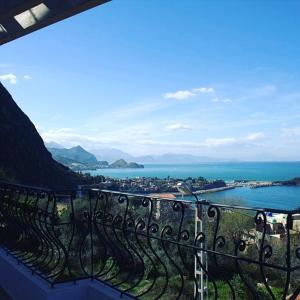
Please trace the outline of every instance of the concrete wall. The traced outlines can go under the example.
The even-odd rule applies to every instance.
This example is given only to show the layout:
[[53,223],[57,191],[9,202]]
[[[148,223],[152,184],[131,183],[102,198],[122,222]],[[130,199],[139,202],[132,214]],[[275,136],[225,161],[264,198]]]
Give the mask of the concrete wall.
[[[0,247],[0,285],[13,300],[91,300],[113,300],[121,298],[121,293],[98,281],[84,280],[78,281],[75,285],[74,283],[58,284],[53,288],[45,281],[36,275],[32,275],[31,271],[23,265],[18,264],[16,259],[9,255]],[[123,294],[122,299],[126,300],[133,299],[124,295]]]

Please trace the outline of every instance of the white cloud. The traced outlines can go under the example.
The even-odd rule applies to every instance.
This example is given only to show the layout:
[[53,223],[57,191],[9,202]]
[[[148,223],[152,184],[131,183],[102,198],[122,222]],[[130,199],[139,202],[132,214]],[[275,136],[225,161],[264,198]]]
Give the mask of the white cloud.
[[23,78],[26,80],[31,80],[32,78],[32,77],[28,75],[24,75]]
[[202,87],[200,88],[196,88],[192,89],[192,92],[197,94],[204,93],[213,93],[214,91],[214,89],[210,87]]
[[190,130],[192,129],[191,126],[185,124],[179,123],[174,123],[176,124],[171,124],[165,127],[165,130],[171,131],[186,130]]
[[214,91],[214,89],[210,87],[202,87],[200,88],[196,88],[189,90],[181,90],[174,92],[165,93],[163,96],[165,98],[169,99],[184,100],[188,99],[197,95],[202,94],[213,93]]
[[186,136],[182,137],[185,139],[168,139],[163,135],[146,135],[143,129],[132,131],[136,128],[128,128],[123,131],[103,131],[95,133],[90,132],[86,133],[80,132],[78,128],[55,128],[48,130],[39,128],[39,132],[46,142],[54,141],[66,147],[71,147],[80,145],[89,150],[96,149],[103,147],[107,147],[120,149],[134,155],[160,154],[172,151],[176,153],[183,153],[207,155],[226,155],[234,155],[235,151],[239,151],[242,149],[253,149],[256,145],[254,140],[260,136],[253,133],[239,137],[229,137],[209,138],[202,140],[185,140]]
[[205,140],[204,145],[209,147],[213,147],[226,146],[236,144],[238,141],[238,139],[232,137],[228,137],[226,138],[209,138]]
[[49,142],[53,141],[63,145],[70,146],[78,145],[79,144],[85,146],[91,144],[100,144],[103,142],[98,138],[93,136],[89,136],[78,133],[72,128],[60,128],[56,129],[51,129],[46,131],[42,130],[39,130],[40,135],[41,135],[44,140],[44,141]]
[[0,80],[1,80],[5,82],[7,81],[8,82],[11,84],[15,85],[17,82],[17,76],[11,73],[7,74],[0,75]]
[[292,128],[284,128],[281,130],[282,136],[300,136],[300,127],[296,127]]
[[164,94],[164,98],[167,98],[179,100],[184,100],[192,97],[196,95],[196,94],[190,91],[186,90],[182,91],[178,91],[173,93],[168,93]]
[[255,132],[257,133],[252,133],[247,136],[246,139],[246,140],[251,141],[256,141],[260,140],[265,139],[265,134],[261,132]]
[[74,132],[74,129],[70,128],[59,128],[57,129],[52,129],[47,132],[50,134],[59,134],[57,135],[64,134],[69,134]]
[[218,147],[236,145],[238,144],[241,145],[249,144],[250,142],[254,142],[262,140],[266,138],[265,134],[261,132],[255,132],[257,133],[252,133],[244,137],[235,138],[235,137],[215,138],[209,138],[204,141],[204,145],[210,147]]

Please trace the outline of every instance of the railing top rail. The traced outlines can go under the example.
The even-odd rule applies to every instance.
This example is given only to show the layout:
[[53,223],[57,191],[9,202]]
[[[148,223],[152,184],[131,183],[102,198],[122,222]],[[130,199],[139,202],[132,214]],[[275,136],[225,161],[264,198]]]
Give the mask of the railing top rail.
[[119,195],[124,195],[134,197],[141,197],[156,200],[157,200],[176,201],[188,204],[194,204],[195,202],[196,201],[187,200],[173,199],[161,197],[148,195],[146,194],[140,194],[130,193],[117,191],[98,189],[91,189],[91,191],[109,193]]
[[75,190],[55,190],[47,188],[41,187],[32,186],[28,185],[21,184],[8,182],[4,181],[0,181],[0,187],[12,188],[17,189],[22,189],[34,191],[36,192],[51,193],[63,195],[75,194]]
[[0,181],[0,186],[2,186],[10,188],[18,188],[29,189],[39,191],[47,192],[51,192],[51,189],[40,187],[27,185],[15,183],[3,181]]
[[109,193],[119,195],[134,196],[139,197],[150,198],[154,200],[161,200],[174,201],[183,202],[187,204],[200,204],[208,206],[213,206],[220,207],[226,209],[236,209],[252,211],[267,212],[277,213],[284,214],[300,214],[300,209],[294,209],[288,210],[272,208],[264,207],[257,207],[245,206],[235,205],[225,204],[209,201],[205,199],[200,199],[197,201],[186,200],[176,199],[162,198],[155,196],[154,197],[149,195],[139,194],[129,193],[117,191],[107,190],[95,189],[91,189],[92,191],[99,192]]
[[204,199],[196,202],[196,204],[200,204],[204,205],[215,206],[220,208],[229,209],[247,210],[250,211],[269,212],[275,213],[286,214],[300,214],[300,209],[295,209],[287,210],[274,208],[262,207],[256,207],[246,206],[234,205],[218,203],[208,201]]

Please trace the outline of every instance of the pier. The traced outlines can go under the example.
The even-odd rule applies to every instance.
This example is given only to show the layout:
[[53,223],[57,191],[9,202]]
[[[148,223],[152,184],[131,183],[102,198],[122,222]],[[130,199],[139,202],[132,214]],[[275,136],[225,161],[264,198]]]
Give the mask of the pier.
[[194,192],[194,194],[200,194],[211,193],[223,191],[228,190],[234,189],[237,186],[233,185],[228,185],[224,187],[215,188],[200,190]]

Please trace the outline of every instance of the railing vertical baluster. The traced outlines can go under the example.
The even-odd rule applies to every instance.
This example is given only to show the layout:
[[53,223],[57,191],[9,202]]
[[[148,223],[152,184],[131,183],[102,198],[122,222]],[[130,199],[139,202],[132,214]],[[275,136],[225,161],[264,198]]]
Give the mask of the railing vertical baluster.
[[94,250],[93,233],[93,226],[94,214],[92,210],[92,198],[93,200],[90,190],[89,193],[89,212],[88,225],[90,229],[90,233],[91,247],[91,280],[95,279],[94,278]]
[[287,233],[286,238],[287,236],[286,255],[286,265],[287,269],[286,274],[286,278],[282,300],[286,299],[287,295],[288,295],[290,283],[291,265],[291,251],[290,238],[291,240],[290,234],[290,230],[294,229],[293,228],[293,218],[292,214],[289,213],[287,216],[287,224],[286,229]]

